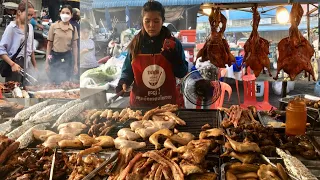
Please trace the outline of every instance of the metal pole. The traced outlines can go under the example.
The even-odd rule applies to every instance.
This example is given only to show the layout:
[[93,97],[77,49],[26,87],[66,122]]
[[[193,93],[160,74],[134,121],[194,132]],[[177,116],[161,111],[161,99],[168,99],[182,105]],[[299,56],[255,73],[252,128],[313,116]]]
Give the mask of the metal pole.
[[308,40],[310,43],[310,19],[309,8],[309,4],[307,4],[307,34]]
[[[27,38],[27,33],[29,29],[28,26],[29,26],[28,17],[28,6],[29,0],[25,0],[26,4],[25,11],[26,14],[25,19],[25,39],[27,40],[28,37]],[[27,69],[26,70],[27,64],[27,41],[26,42],[24,48],[24,74],[26,73]],[[25,79],[25,75],[23,78],[23,85],[24,85],[26,80]]]

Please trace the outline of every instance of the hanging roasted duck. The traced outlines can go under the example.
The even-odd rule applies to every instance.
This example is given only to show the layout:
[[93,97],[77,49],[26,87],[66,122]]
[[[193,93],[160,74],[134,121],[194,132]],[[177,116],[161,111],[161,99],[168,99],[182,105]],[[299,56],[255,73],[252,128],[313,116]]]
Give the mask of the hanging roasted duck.
[[252,9],[253,15],[253,22],[252,27],[253,29],[248,40],[246,42],[244,46],[245,53],[244,60],[246,67],[250,67],[253,71],[256,77],[258,77],[261,72],[264,68],[265,66],[268,70],[270,78],[272,76],[270,72],[270,61],[268,57],[269,51],[269,42],[265,39],[259,36],[258,31],[258,26],[260,21],[260,17],[257,6],[256,4]]
[[308,40],[306,40],[298,29],[300,22],[304,12],[300,4],[301,3],[294,3],[291,10],[290,14],[291,26],[289,30],[289,36],[281,40],[278,45],[279,55],[277,66],[277,76],[273,79],[278,80],[278,75],[281,69],[288,74],[291,80],[294,80],[297,75],[303,71],[307,72],[312,75],[314,82],[315,80],[314,72],[311,63],[311,59],[314,53],[314,50]]
[[217,67],[221,68],[225,68],[225,64],[231,65],[235,60],[234,56],[231,54],[229,46],[227,42],[223,37],[224,37],[224,32],[226,29],[227,20],[225,16],[221,13],[220,8],[216,8],[212,7],[212,10],[209,16],[209,21],[211,28],[211,32],[210,36],[206,41],[203,48],[199,51],[197,55],[197,59],[200,57],[202,57],[200,61],[203,62],[208,60]]

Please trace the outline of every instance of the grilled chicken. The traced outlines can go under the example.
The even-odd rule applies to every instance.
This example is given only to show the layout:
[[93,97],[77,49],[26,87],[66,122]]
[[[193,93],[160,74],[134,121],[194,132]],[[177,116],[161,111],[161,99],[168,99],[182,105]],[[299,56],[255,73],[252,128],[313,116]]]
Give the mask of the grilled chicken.
[[82,142],[83,146],[93,146],[91,145],[97,143],[97,140],[96,140],[92,137],[86,134],[80,134],[78,137],[78,139]]
[[252,142],[251,142],[244,140],[244,142],[238,142],[233,140],[228,136],[226,134],[226,137],[230,143],[231,147],[236,151],[241,153],[252,152],[261,152],[260,148],[259,147],[256,143]]
[[123,137],[121,138],[127,139],[132,141],[140,138],[140,135],[135,133],[136,132],[131,131],[131,129],[127,128],[123,128],[119,130],[117,134],[119,138],[120,137]]
[[85,129],[87,126],[84,124],[80,122],[68,122],[70,123],[65,123],[61,124],[58,126],[58,130],[59,130],[65,127],[69,127],[75,129]]
[[171,133],[173,132],[167,129],[162,129],[158,131],[151,135],[149,138],[150,143],[154,144],[155,145],[155,149],[159,149],[161,148],[161,144],[158,141],[159,136],[162,135],[168,137],[172,136],[173,133]]
[[99,142],[95,144],[92,145],[95,146],[100,146],[105,148],[106,147],[113,147],[114,145],[114,139],[112,137],[108,136],[98,136],[100,137],[96,137],[95,140]]
[[211,140],[203,139],[199,139],[201,140],[193,140],[188,143],[186,152],[182,155],[182,158],[192,163],[199,164],[204,160],[204,158],[209,150],[212,146],[213,144]]
[[170,137],[169,138],[174,142],[176,142],[180,144],[181,145],[186,145],[196,137],[192,134],[188,132],[180,132],[176,134],[175,134]]
[[184,174],[185,175],[187,176],[191,174],[199,173],[203,173],[204,171],[204,169],[198,165],[193,164],[185,160],[183,160],[180,162],[180,166]]
[[118,149],[127,148],[138,149],[143,148],[147,145],[146,144],[145,142],[139,142],[127,140],[119,137],[114,140],[115,147]]
[[223,133],[223,129],[217,128],[212,128],[214,129],[209,129],[201,132],[199,136],[199,139],[204,139],[208,137],[216,137],[221,136],[225,133]]
[[49,137],[52,135],[56,135],[56,133],[52,131],[48,130],[42,130],[34,129],[32,130],[34,138],[38,140],[44,141]]

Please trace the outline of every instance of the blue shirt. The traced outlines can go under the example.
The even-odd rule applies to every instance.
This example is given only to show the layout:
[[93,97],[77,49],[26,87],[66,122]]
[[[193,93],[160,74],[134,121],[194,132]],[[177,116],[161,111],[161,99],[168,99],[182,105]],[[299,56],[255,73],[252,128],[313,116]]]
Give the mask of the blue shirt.
[[36,18],[31,18],[30,23],[33,27],[34,29],[38,23],[37,22],[35,19]]
[[[2,36],[2,38],[0,42],[0,55],[4,55],[5,54],[11,57],[16,53],[19,47],[24,40],[25,39],[25,35],[23,30],[22,30],[17,26],[15,21],[12,21],[6,28]],[[33,45],[34,39],[34,34],[32,25],[29,24],[29,34],[27,44],[26,42],[27,48],[27,57],[31,56],[32,52],[35,50]],[[24,55],[24,48],[22,48],[22,49],[17,57],[25,56]]]

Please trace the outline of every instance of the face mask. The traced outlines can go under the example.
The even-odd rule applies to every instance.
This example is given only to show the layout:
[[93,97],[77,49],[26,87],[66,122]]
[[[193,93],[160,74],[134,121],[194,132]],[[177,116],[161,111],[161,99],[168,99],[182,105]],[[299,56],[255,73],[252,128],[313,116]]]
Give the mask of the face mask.
[[71,18],[71,16],[67,14],[60,14],[61,20],[64,22],[68,22]]

